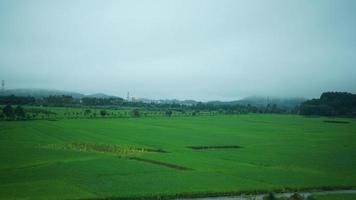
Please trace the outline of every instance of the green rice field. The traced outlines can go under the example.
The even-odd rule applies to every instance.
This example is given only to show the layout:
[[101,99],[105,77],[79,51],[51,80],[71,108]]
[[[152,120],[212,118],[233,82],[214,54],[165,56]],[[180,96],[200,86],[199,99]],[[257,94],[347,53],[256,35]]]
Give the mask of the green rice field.
[[293,115],[246,114],[247,115],[179,117],[111,118],[14,121],[0,121],[0,199],[103,199],[150,198],[154,199],[167,198],[204,196],[276,191],[344,188],[356,188],[356,119],[309,118]]

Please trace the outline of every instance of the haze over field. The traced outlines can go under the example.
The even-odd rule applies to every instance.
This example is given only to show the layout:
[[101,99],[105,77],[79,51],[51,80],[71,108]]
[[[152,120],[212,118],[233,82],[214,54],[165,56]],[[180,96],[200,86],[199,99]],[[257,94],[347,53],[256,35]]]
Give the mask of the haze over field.
[[259,1],[215,0],[197,0],[113,1],[85,0],[78,1],[64,0],[47,1],[43,0],[0,0],[0,79],[6,80],[7,88],[41,88],[67,90],[85,93],[94,93],[101,92],[125,97],[127,90],[134,96],[158,99],[163,98],[171,98],[205,100],[230,100],[252,95],[306,97],[318,97],[322,92],[331,90],[356,92],[356,0],[313,0],[288,1],[280,0]]

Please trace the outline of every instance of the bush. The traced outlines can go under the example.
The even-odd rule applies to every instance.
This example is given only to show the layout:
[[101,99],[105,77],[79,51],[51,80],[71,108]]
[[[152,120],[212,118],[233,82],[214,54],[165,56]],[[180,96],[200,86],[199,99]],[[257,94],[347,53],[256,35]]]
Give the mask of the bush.
[[165,113],[166,116],[171,117],[173,113],[171,110],[167,110]]
[[138,109],[134,109],[132,112],[133,117],[140,117],[140,113]]
[[26,117],[25,110],[21,107],[23,106],[17,106],[15,109],[14,113],[18,119],[24,119]]
[[108,114],[107,113],[106,110],[101,110],[100,113],[101,116],[104,117]]
[[6,105],[2,110],[2,111],[6,118],[11,119],[15,118],[14,117],[14,111],[11,105]]

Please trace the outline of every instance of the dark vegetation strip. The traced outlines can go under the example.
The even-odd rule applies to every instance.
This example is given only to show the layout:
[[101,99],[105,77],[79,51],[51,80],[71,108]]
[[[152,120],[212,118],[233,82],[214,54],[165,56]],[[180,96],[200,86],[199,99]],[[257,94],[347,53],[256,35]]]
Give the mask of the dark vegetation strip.
[[163,153],[170,153],[162,149],[156,149],[148,148],[144,148],[145,151],[148,152]]
[[112,153],[116,154],[129,153],[149,152],[160,153],[168,153],[162,149],[144,148],[129,146],[123,146],[108,144],[100,144],[80,143],[70,143],[68,144],[52,144],[41,146],[41,147],[50,149],[65,150],[72,150],[88,152]]
[[143,196],[123,197],[116,197],[82,198],[77,200],[164,200],[177,199],[196,198],[219,197],[237,196],[244,195],[259,195],[268,194],[272,192],[275,193],[283,193],[288,192],[292,193],[297,192],[317,192],[324,191],[347,190],[351,190],[356,188],[352,186],[326,186],[322,187],[307,187],[295,189],[291,188],[287,188],[271,190],[257,190],[241,191],[219,192],[209,192],[187,193],[174,194],[156,195]]
[[137,157],[127,157],[127,159],[132,160],[134,160],[148,163],[162,166],[177,170],[191,170],[193,169],[182,166],[177,165],[169,163],[166,163],[159,161],[148,159],[141,158]]
[[325,120],[322,122],[329,123],[337,123],[344,124],[348,124],[351,122],[347,121],[343,121],[329,120]]
[[241,146],[235,145],[219,145],[217,146],[188,146],[186,147],[191,149],[198,150],[214,149],[231,149],[242,148]]

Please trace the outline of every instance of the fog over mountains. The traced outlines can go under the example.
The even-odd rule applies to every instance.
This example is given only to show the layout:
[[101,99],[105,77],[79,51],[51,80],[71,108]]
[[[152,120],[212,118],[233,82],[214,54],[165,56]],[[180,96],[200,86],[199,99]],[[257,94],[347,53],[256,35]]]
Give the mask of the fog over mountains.
[[234,0],[182,0],[128,1],[114,0],[100,1],[96,0],[84,1],[61,0],[53,1],[28,0],[24,1],[12,0],[0,0],[0,80],[5,80],[8,88],[52,88],[91,94],[98,91],[108,94],[125,96],[128,90],[136,97],[145,97],[151,99],[158,99],[163,97],[179,99],[194,99],[204,101],[223,100],[228,101],[254,95],[282,97],[298,97],[317,98],[324,91],[345,91],[356,93],[356,11],[356,0],[337,0],[300,0],[294,1],[272,0],[267,1],[255,0],[242,1]]

